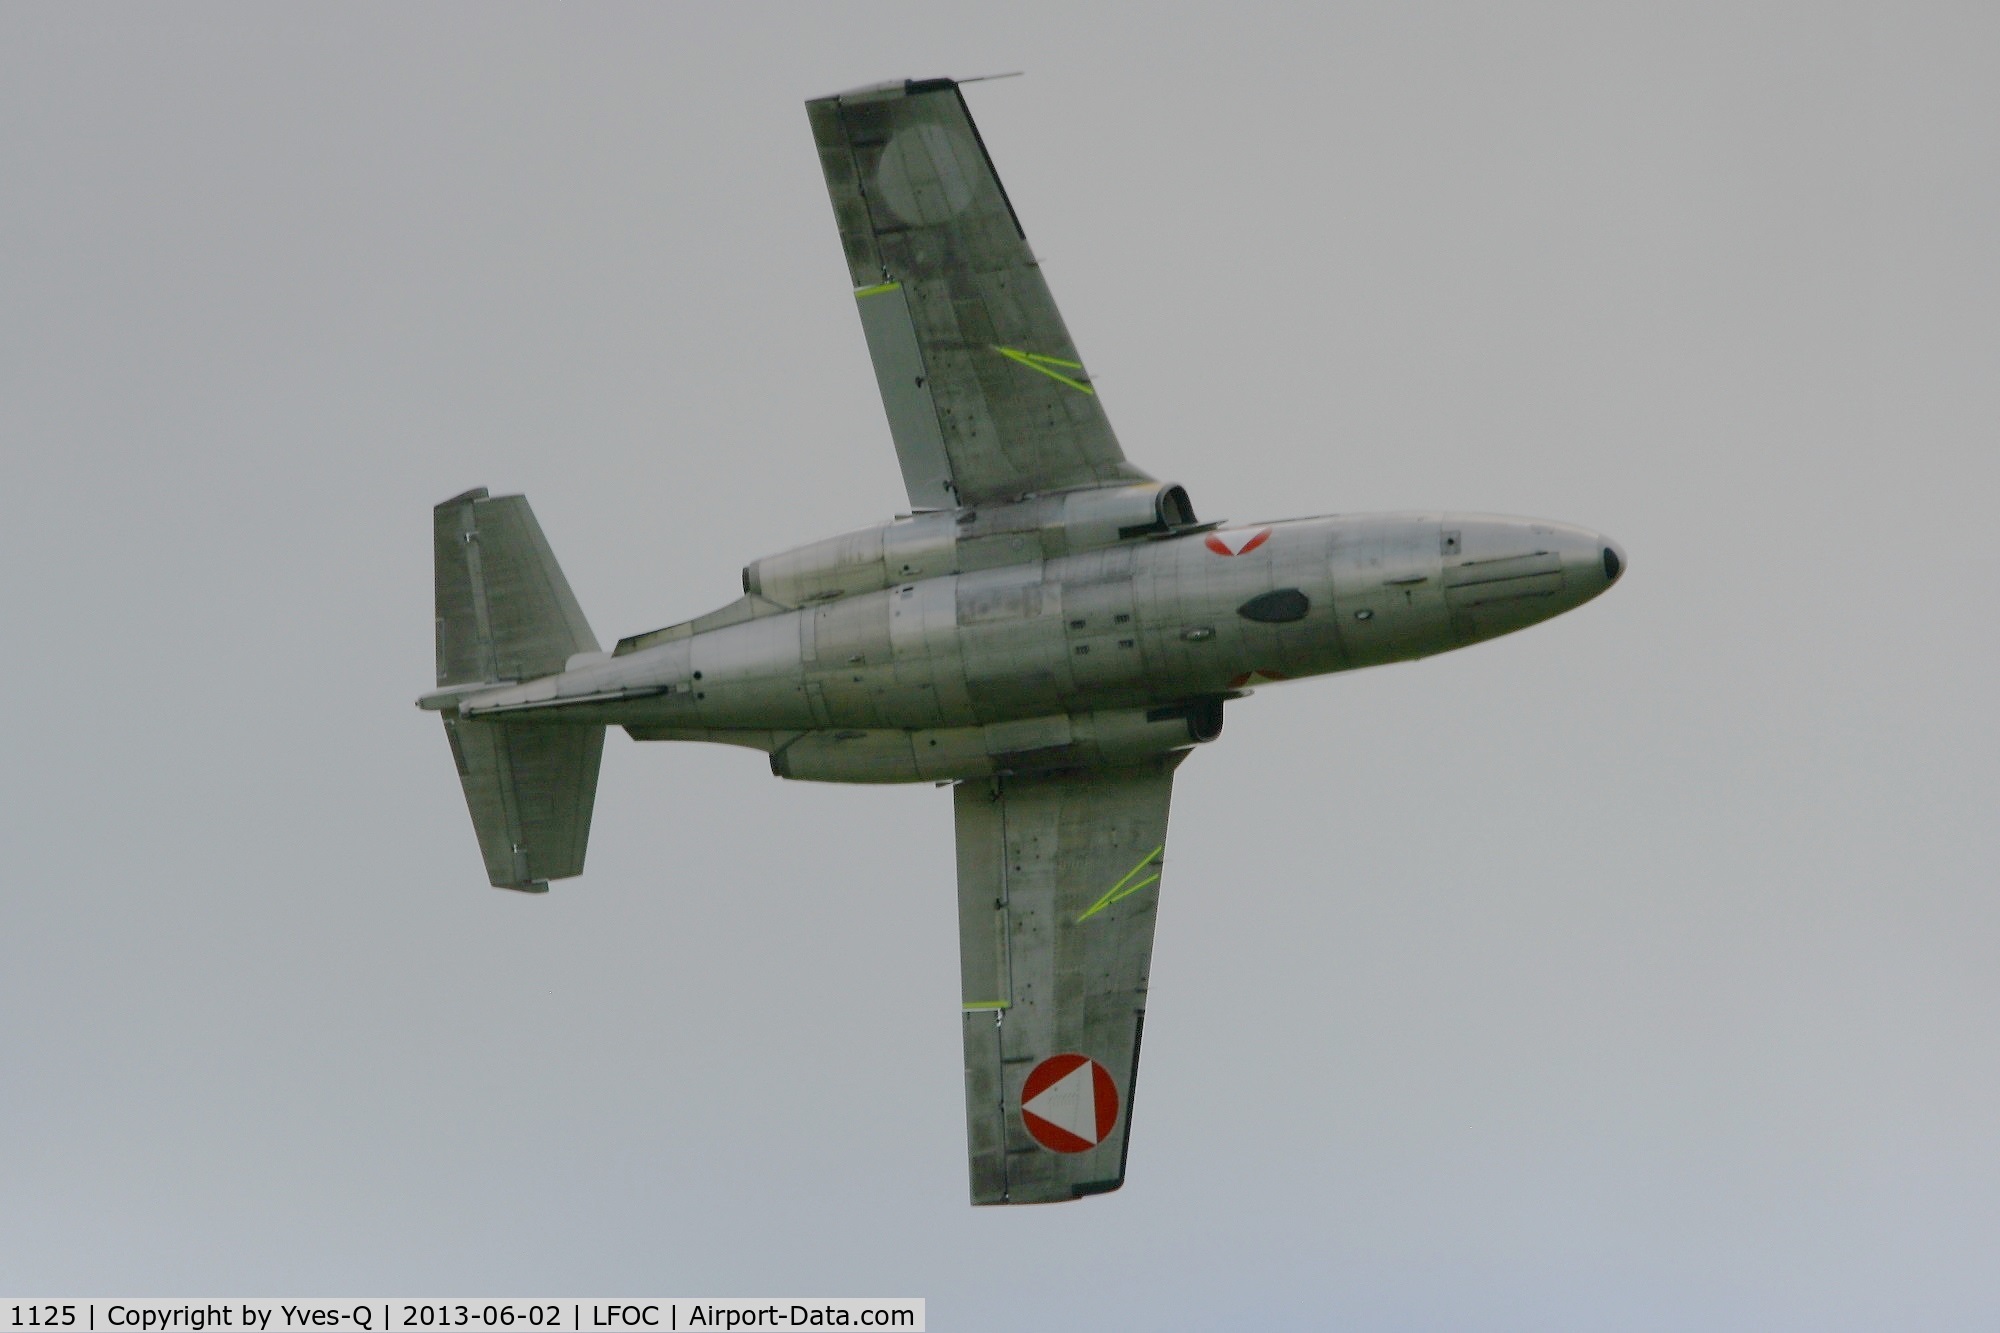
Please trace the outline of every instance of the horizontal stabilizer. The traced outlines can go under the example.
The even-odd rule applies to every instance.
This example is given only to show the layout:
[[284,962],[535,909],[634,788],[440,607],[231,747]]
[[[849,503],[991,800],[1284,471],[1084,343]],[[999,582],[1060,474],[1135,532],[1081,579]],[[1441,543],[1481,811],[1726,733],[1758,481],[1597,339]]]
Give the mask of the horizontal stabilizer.
[[[455,688],[525,681],[560,672],[573,654],[597,652],[597,642],[524,496],[491,497],[480,487],[435,506],[434,515],[437,681],[442,690],[420,702],[438,707]],[[492,885],[532,892],[546,891],[548,880],[578,875],[583,867],[604,739],[603,726],[570,726],[467,719],[444,707],[444,725]]]
[[465,720],[446,713],[444,723],[492,886],[532,892],[546,891],[548,881],[582,873],[604,739],[602,726],[557,726]]
[[525,497],[516,495],[491,498],[479,487],[434,508],[434,541],[438,685],[524,680],[559,672],[572,654],[598,651],[598,645]]

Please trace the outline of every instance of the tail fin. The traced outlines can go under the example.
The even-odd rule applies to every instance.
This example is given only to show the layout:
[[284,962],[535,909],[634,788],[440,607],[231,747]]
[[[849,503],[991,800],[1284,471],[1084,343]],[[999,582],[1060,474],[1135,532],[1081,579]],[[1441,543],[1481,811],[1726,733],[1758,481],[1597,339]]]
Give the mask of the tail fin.
[[[440,504],[434,511],[437,676],[440,687],[521,681],[561,671],[570,656],[599,648],[524,496],[491,497],[480,487]],[[492,885],[542,893],[550,880],[578,875],[583,866],[604,738],[604,727],[465,720],[446,707],[443,721]]]

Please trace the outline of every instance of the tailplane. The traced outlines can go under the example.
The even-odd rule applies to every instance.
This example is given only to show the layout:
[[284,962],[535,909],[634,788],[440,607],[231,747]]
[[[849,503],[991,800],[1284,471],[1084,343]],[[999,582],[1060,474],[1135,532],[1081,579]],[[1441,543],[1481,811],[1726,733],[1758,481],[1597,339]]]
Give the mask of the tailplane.
[[496,887],[543,893],[549,880],[579,875],[583,866],[604,738],[604,727],[463,719],[446,699],[451,691],[554,675],[576,654],[598,652],[597,642],[524,496],[491,497],[480,487],[440,504],[434,510],[437,682],[441,691],[424,702],[439,707],[491,883]]

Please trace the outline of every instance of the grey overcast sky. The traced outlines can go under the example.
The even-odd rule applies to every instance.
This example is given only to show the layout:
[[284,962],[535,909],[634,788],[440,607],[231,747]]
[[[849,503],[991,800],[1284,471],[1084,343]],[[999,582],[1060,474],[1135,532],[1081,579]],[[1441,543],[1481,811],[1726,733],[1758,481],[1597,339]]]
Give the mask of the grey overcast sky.
[[[0,717],[0,1290],[88,1295],[921,1295],[934,1329],[1946,1329],[2000,1321],[2000,758],[1993,510],[2000,493],[2000,9],[1982,4],[1087,6],[1016,1],[976,6],[0,6],[0,618],[9,661]],[[587,874],[538,901],[488,890],[439,727],[410,703],[431,681],[429,506],[472,484],[528,493],[600,637],[652,629],[728,601],[747,559],[890,516],[903,502],[801,101],[878,79],[1015,71],[968,96],[1129,455],[1219,518],[1416,507],[1528,513],[1601,528],[1627,546],[1630,575],[1602,601],[1515,637],[1420,663],[1260,691],[1180,773],[1127,1189],[1073,1206],[973,1211],[965,1199],[948,794],[779,783],[753,751],[609,742]]]

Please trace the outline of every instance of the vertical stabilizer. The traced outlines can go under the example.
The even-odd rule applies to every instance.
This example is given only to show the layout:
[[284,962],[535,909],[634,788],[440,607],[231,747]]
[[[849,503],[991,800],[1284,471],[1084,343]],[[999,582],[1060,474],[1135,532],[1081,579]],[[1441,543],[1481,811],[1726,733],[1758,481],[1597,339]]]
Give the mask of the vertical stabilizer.
[[[598,644],[524,496],[491,497],[480,487],[440,504],[434,510],[437,682],[439,686],[497,684],[559,673],[573,654],[598,651]],[[604,738],[604,727],[462,719],[447,707],[443,721],[492,885],[541,893],[549,880],[578,875],[583,866]]]

